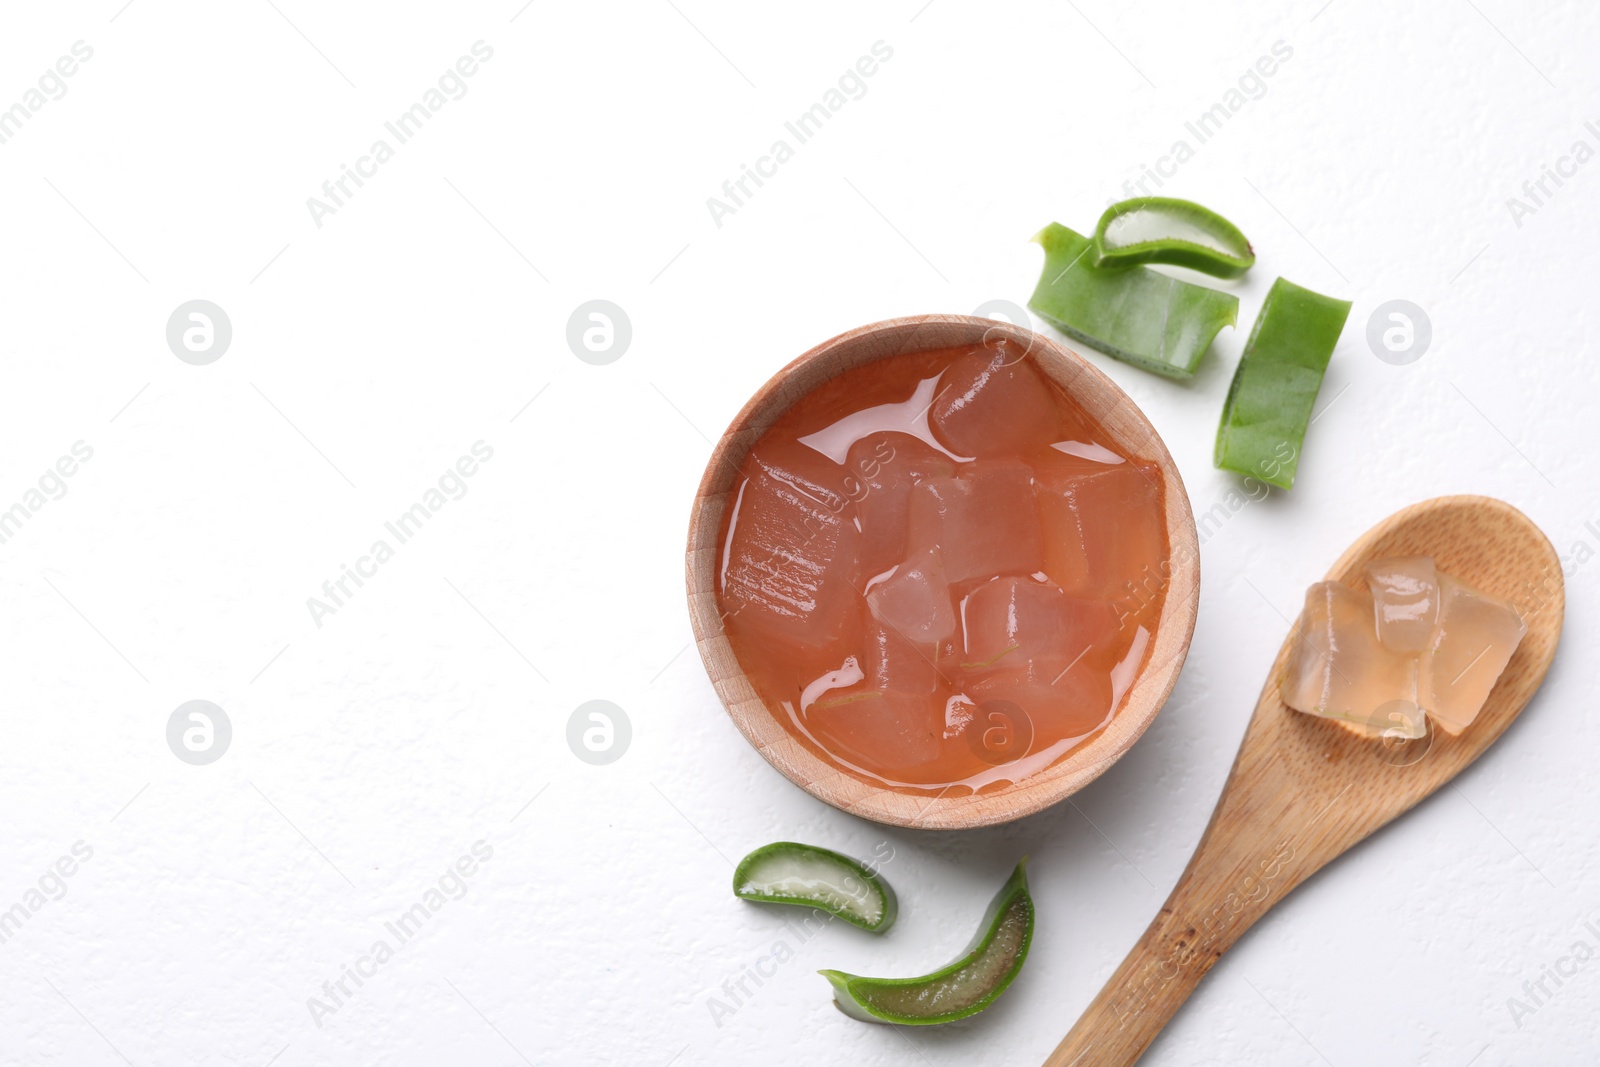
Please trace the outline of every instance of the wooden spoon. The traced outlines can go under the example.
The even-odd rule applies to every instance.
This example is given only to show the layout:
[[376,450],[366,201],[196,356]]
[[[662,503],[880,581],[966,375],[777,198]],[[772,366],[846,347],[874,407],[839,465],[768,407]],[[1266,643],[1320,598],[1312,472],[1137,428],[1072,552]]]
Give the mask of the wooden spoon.
[[1367,738],[1340,723],[1291,711],[1280,699],[1278,680],[1297,637],[1291,633],[1276,659],[1214,814],[1188,866],[1148,930],[1051,1056],[1046,1067],[1119,1067],[1134,1063],[1222,954],[1268,910],[1313,873],[1450,781],[1495,741],[1521,712],[1544,678],[1558,643],[1564,615],[1564,584],[1558,557],[1545,535],[1520,511],[1497,499],[1473,496],[1435,498],[1401,510],[1366,533],[1335,564],[1326,578],[1365,590],[1364,565],[1374,559],[1402,555],[1432,555],[1441,571],[1515,605],[1529,629],[1477,718],[1458,738],[1435,730],[1415,741]]

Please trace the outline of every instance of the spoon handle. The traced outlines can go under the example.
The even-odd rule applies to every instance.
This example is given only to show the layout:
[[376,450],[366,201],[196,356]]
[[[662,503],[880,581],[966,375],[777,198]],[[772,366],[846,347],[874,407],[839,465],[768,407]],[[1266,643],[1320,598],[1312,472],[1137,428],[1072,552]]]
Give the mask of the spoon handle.
[[[1223,953],[1266,909],[1276,895],[1250,885],[1213,904],[1196,897],[1187,874],[1131,951],[1047,1061],[1045,1067],[1124,1067],[1135,1063]],[[1262,879],[1277,874],[1270,868],[1262,872]]]
[[1048,1060],[1045,1067],[1122,1067],[1135,1063],[1217,960],[1271,907],[1352,840],[1328,824],[1329,805],[1319,791],[1296,782],[1283,760],[1267,758],[1276,743],[1261,736],[1276,732],[1284,718],[1281,713],[1254,721],[1211,820],[1185,871],[1145,933]]

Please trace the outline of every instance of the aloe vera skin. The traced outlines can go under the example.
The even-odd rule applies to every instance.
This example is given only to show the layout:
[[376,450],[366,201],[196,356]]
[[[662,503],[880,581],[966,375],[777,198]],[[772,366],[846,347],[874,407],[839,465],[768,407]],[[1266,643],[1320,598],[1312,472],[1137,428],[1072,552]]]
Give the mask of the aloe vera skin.
[[[1255,263],[1255,254],[1247,237],[1230,221],[1200,204],[1175,198],[1147,197],[1123,201],[1109,207],[1099,220],[1094,237],[1096,266],[1123,267],[1146,264],[1164,264],[1180,266],[1223,279],[1235,279],[1244,275]],[[1131,240],[1125,231],[1131,231],[1141,236]]]
[[[847,1015],[862,1021],[912,1025],[935,1025],[966,1018],[987,1008],[1011,985],[1026,960],[1034,930],[1035,910],[1027,885],[1024,859],[992,900],[975,935],[960,957],[945,967],[924,976],[899,979],[868,978],[831,970],[819,971],[834,987],[836,1006]],[[954,979],[958,991],[967,993],[953,1009],[920,1013],[892,1010],[883,1006],[884,1001],[907,1002],[923,999]],[[1005,958],[987,959],[985,954],[1000,950],[996,940],[1013,930],[1018,943],[1008,948]],[[971,968],[975,973],[968,979],[978,987],[961,991],[962,972]],[[1003,971],[984,974],[984,965],[1006,964]]]
[[1273,283],[1254,324],[1227,395],[1215,445],[1214,462],[1218,468],[1254,477],[1287,491],[1293,486],[1304,439],[1325,371],[1348,316],[1352,303],[1322,295],[1279,278]]
[[[889,884],[859,861],[828,849],[794,842],[780,841],[758,848],[744,857],[736,867],[733,877],[733,895],[749,901],[819,909],[872,933],[883,933],[895,922],[898,910],[897,898]],[[838,875],[840,884],[833,895],[818,893],[765,892],[751,888],[751,883],[759,878],[762,868],[775,861],[784,860],[830,865]],[[861,901],[870,896],[877,898],[881,911],[874,922],[843,901]]]
[[1101,268],[1093,265],[1093,241],[1054,222],[1033,238],[1046,252],[1045,265],[1029,306],[1063,333],[1120,360],[1175,379],[1191,379],[1220,328],[1237,324],[1238,299],[1231,294],[1188,283],[1143,267]]

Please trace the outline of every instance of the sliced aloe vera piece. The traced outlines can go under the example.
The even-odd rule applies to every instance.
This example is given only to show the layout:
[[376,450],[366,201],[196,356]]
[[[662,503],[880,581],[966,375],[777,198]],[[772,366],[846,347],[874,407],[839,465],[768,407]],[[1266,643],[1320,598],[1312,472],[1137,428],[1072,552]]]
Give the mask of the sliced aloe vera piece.
[[792,842],[775,842],[751,852],[737,865],[733,879],[733,894],[745,900],[819,908],[864,929],[877,933],[887,930],[897,916],[897,899],[887,883],[862,863],[829,849]]
[[1239,278],[1255,263],[1255,254],[1246,236],[1228,220],[1195,202],[1173,198],[1147,197],[1123,201],[1109,207],[1099,220],[1094,237],[1095,266],[1116,268],[1147,264],[1167,264],[1185,267],[1221,278]]
[[1191,378],[1220,328],[1236,324],[1238,299],[1230,294],[1188,283],[1141,267],[1103,268],[1093,265],[1093,241],[1054,222],[1034,237],[1047,253],[1043,272],[1028,305],[1065,334],[1121,360],[1173,378]]
[[989,905],[983,922],[964,954],[946,967],[922,977],[898,979],[866,978],[832,970],[819,971],[833,984],[836,1005],[846,1014],[863,1021],[923,1025],[951,1022],[975,1014],[993,1003],[1013,981],[1026,959],[1034,928],[1034,907],[1027,885],[1024,859]]
[[1307,290],[1280,277],[1274,282],[1257,317],[1227,394],[1214,450],[1216,467],[1256,478],[1287,491],[1293,486],[1303,443],[1327,366],[1346,321],[1352,303]]

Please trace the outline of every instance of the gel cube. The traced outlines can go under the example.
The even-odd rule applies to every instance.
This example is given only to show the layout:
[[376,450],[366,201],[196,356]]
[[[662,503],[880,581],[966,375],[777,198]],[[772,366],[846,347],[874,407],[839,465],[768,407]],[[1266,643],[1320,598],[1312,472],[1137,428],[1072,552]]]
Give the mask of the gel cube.
[[860,576],[867,581],[902,561],[908,552],[910,499],[912,487],[930,479],[953,477],[955,467],[951,460],[911,434],[892,432],[870,434],[853,445],[848,453],[847,466],[858,482],[857,509],[861,527]]
[[1117,603],[1127,612],[1140,614],[1163,597],[1169,575],[1163,566],[1169,558],[1160,475],[1154,466],[1130,461],[1087,471],[1073,465],[1040,466],[1037,493],[1044,534],[1043,572],[1070,594]]
[[1335,582],[1319,582],[1308,588],[1304,610],[1280,686],[1281,699],[1294,710],[1351,723],[1367,734],[1413,738],[1423,736],[1427,728],[1418,702],[1417,657],[1392,651],[1378,641],[1373,622],[1372,597]]
[[857,561],[859,534],[855,524],[854,508],[842,491],[845,470],[812,450],[794,445],[768,447],[753,455],[744,470],[745,477],[737,493],[719,583],[724,606],[735,626],[749,627],[769,637],[808,647],[822,646],[840,635],[855,595],[849,579]]
[[1528,630],[1512,605],[1476,590],[1445,574],[1439,581],[1439,624],[1431,642],[1419,658],[1419,699],[1438,727],[1455,736],[1473,723],[1495,683]]
[[939,549],[927,549],[903,562],[887,577],[868,590],[866,600],[871,615],[877,622],[905,639],[930,651],[956,632],[956,617]]
[[1427,557],[1396,557],[1371,562],[1364,570],[1374,601],[1376,631],[1379,639],[1386,647],[1396,652],[1419,653],[1430,644],[1438,618],[1439,600],[1439,582],[1433,560]]
[[933,478],[914,487],[910,495],[911,543],[920,547],[940,547],[947,579],[953,583],[1008,574],[1025,575],[1040,571],[1044,558],[1039,512],[1034,496],[1031,467],[1015,459],[968,463],[962,473],[952,478]]
[[1113,642],[1117,632],[1117,612],[1108,604],[1070,597],[1056,585],[1031,578],[1001,577],[980,585],[963,600],[961,607],[965,644],[962,668],[971,674],[1005,670],[1022,663],[1033,663],[1047,680],[1081,659],[1107,671],[1114,665]]
[[943,374],[931,411],[931,426],[936,436],[951,450],[966,458],[987,458],[1013,454],[1054,437],[1057,427],[1056,405],[1038,371],[1014,342],[1005,341],[977,348],[953,361]]

